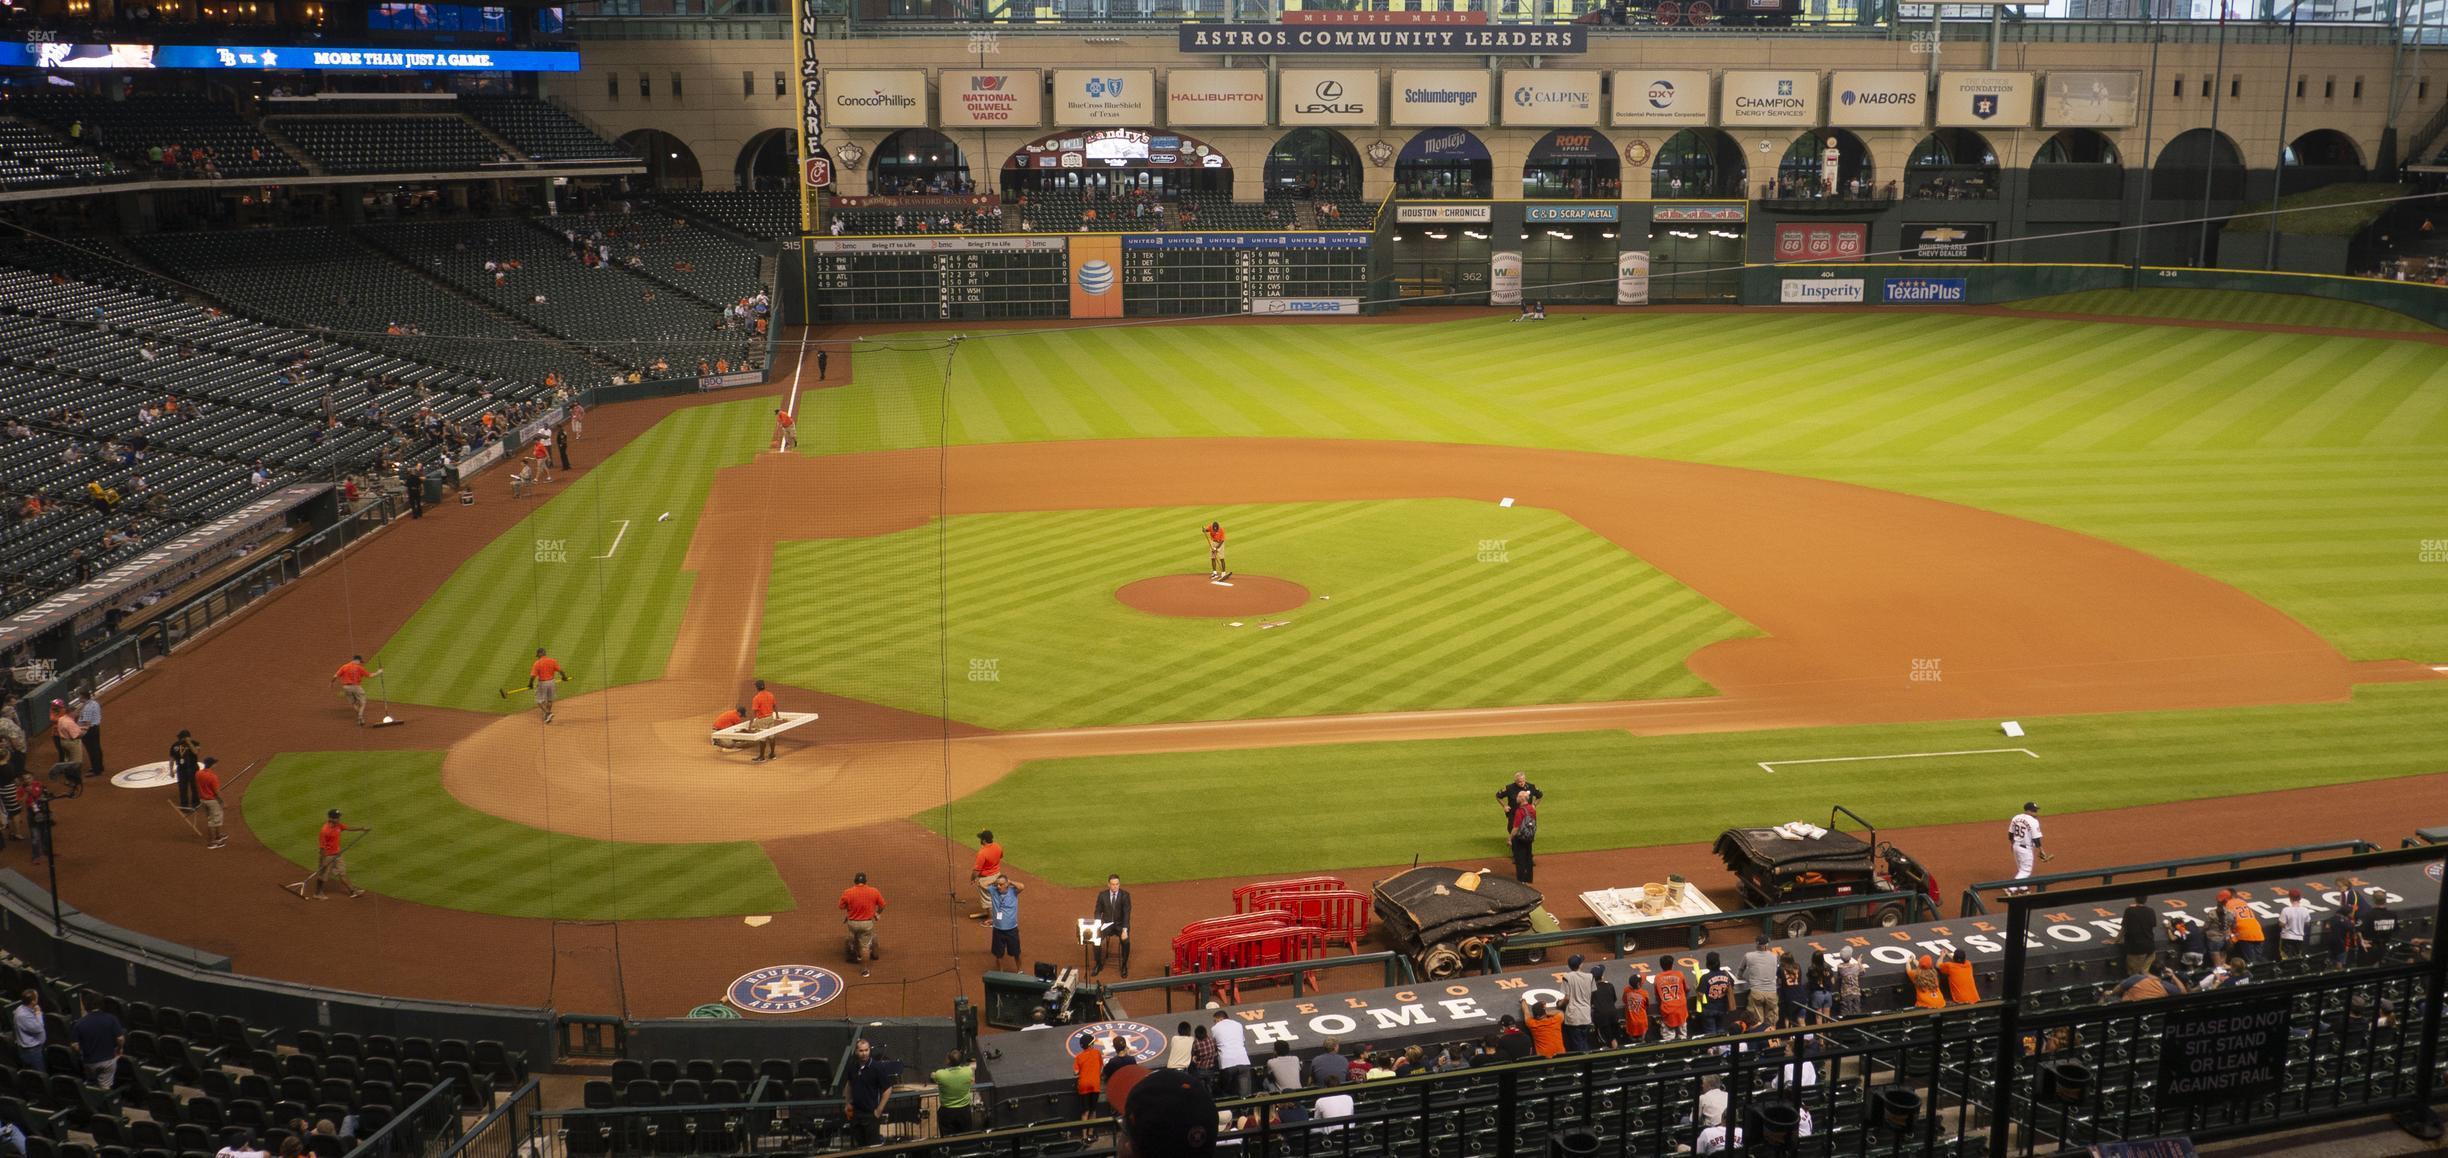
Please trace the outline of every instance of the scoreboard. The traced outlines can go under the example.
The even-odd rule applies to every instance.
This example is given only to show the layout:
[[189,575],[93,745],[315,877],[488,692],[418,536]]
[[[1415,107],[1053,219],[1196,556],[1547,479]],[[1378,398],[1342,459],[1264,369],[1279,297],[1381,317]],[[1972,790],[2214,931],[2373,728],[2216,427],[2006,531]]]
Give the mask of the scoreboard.
[[820,322],[923,320],[986,320],[1008,318],[1057,318],[1069,314],[1067,243],[1060,237],[995,236],[812,238],[805,243],[810,288]]
[[1124,236],[1123,241],[1126,315],[1206,315],[1261,312],[1267,303],[1294,300],[1359,299],[1366,297],[1368,233],[1275,232],[1271,233],[1167,233]]
[[[815,319],[821,323],[1068,317],[1072,302],[1073,256],[1065,236],[955,235],[908,237],[809,237],[802,242]],[[1189,316],[1243,313],[1357,312],[1368,285],[1368,233],[1275,232],[1271,233],[1173,233],[1124,235],[1121,239],[1123,311],[1128,316]]]

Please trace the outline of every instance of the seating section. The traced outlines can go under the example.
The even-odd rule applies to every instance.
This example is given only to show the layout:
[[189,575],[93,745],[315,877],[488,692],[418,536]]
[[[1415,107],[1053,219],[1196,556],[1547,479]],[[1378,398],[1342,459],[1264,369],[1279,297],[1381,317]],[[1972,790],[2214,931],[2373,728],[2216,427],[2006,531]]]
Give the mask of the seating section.
[[759,253],[729,238],[666,213],[650,211],[628,214],[567,215],[538,223],[548,231],[558,232],[569,245],[588,243],[609,247],[614,261],[621,267],[663,283],[713,305],[727,305],[756,294],[761,287]]
[[329,173],[469,171],[510,160],[497,145],[485,138],[475,127],[457,116],[285,116],[267,118],[265,124],[289,139]]
[[115,170],[109,159],[76,145],[63,136],[35,124],[14,120],[0,120],[0,192],[87,183],[107,179]]
[[[462,1114],[490,1108],[499,1092],[527,1081],[528,1060],[497,1042],[300,1031],[291,1036],[245,1024],[236,1017],[107,997],[99,1001],[126,1029],[117,1080],[108,1089],[87,1084],[69,1046],[76,999],[66,987],[32,970],[0,964],[10,994],[31,989],[41,996],[47,1036],[44,1066],[28,1067],[13,1049],[0,1058],[0,1117],[26,1130],[26,1158],[199,1158],[251,1135],[263,1150],[277,1153],[293,1138],[310,1158],[344,1158],[363,1139],[396,1122],[388,1154],[426,1153],[458,1132]],[[421,1114],[409,1112],[436,1089],[447,1090]]]
[[700,361],[738,366],[761,363],[764,341],[750,326],[729,323],[720,309],[614,264],[593,267],[580,263],[578,248],[557,234],[523,221],[495,220],[401,224],[367,228],[363,235],[381,248],[460,287],[479,300],[553,334],[582,343],[596,355],[642,371],[687,373]]
[[[19,268],[0,269],[0,414],[10,419],[0,452],[7,529],[0,532],[0,607],[11,611],[237,506],[260,486],[369,468],[382,459],[450,462],[473,443],[460,430],[476,430],[485,411],[522,415],[542,409],[543,388],[477,376],[227,315],[171,296]],[[43,510],[28,510],[31,496],[41,496]]]
[[470,117],[506,140],[531,159],[542,161],[564,161],[589,159],[631,160],[635,157],[599,136],[559,107],[532,98],[511,96],[466,96],[458,104]]
[[669,209],[755,238],[777,240],[797,235],[800,229],[800,207],[796,191],[721,191],[667,192],[657,194],[658,203]]
[[[112,154],[130,166],[152,166],[181,175],[208,175],[201,161],[210,160],[209,172],[236,179],[296,175],[306,171],[275,143],[226,104],[190,96],[136,95],[117,100],[74,93],[36,91],[17,96],[10,102],[12,111],[63,133],[81,123],[86,146]],[[150,161],[150,149],[176,150],[179,160]]]
[[497,377],[541,384],[550,372],[566,379],[593,366],[577,351],[537,340],[537,334],[429,281],[341,231],[324,228],[150,235],[135,242],[145,258],[250,313],[300,324],[326,326],[360,345]]
[[839,220],[841,233],[859,235],[910,235],[947,233],[1249,231],[1325,228],[1368,228],[1369,214],[1363,201],[1335,201],[1332,213],[1321,208],[1331,202],[1321,199],[1315,207],[1279,195],[1257,203],[1235,201],[1223,195],[1188,196],[1169,199],[1139,198],[1108,193],[1086,195],[1072,190],[1032,191],[1007,202],[984,207],[876,206],[828,212],[828,221]]

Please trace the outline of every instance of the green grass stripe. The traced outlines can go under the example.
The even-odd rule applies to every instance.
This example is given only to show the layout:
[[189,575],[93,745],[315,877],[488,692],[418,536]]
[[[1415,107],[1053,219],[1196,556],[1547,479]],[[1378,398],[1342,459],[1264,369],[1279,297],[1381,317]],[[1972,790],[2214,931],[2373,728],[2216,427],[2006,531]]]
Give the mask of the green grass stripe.
[[[1827,801],[1840,802],[1885,827],[1999,821],[2035,795],[2054,814],[2438,772],[2436,724],[2448,707],[2448,685],[2367,686],[2349,703],[2212,711],[2027,719],[2037,760],[2008,755],[1819,764],[1762,772],[1757,761],[1995,748],[2004,745],[1988,721],[1655,737],[1616,732],[1298,747],[1031,762],[986,790],[919,819],[956,840],[985,822],[1039,874],[1064,885],[1090,885],[1112,871],[1143,882],[1317,871],[1423,860],[1506,863],[1491,793],[1517,769],[1527,771],[1545,792],[1539,849],[1558,852],[1708,841],[1726,827],[1822,819]],[[1078,801],[1093,796],[1110,816],[1237,816],[1251,799],[1298,799],[1301,807],[1277,810],[1239,840],[1111,842],[1077,840]],[[2362,833],[2386,844],[2404,833]]]
[[348,871],[358,887],[413,903],[497,915],[575,920],[632,920],[778,913],[794,908],[792,897],[761,848],[750,842],[667,844],[605,841],[545,832],[469,809],[442,787],[440,751],[295,752],[276,757],[244,791],[243,822],[273,851],[308,870],[318,862],[316,840],[326,809],[342,809],[347,823],[374,830],[349,848]]
[[[689,409],[669,418],[531,511],[516,527],[469,558],[371,659],[386,671],[387,694],[393,699],[487,712],[517,711],[521,704],[500,699],[498,689],[522,683],[536,646],[549,647],[587,692],[661,676],[692,584],[681,566],[716,468],[745,462],[768,441],[771,401],[750,399]],[[501,471],[477,480],[483,502],[511,502]]]
[[2421,332],[2436,329],[2420,320],[2384,308],[2316,296],[2236,290],[2171,288],[2094,290],[2027,299],[2007,304],[2012,309],[2096,315],[2105,318],[2131,318],[2277,324],[2371,331]]
[[[861,539],[778,544],[758,667],[779,680],[917,710],[933,710],[946,692],[939,677],[948,651],[951,706],[957,719],[1000,728],[1033,728],[1692,695],[1709,691],[1681,662],[1695,648],[1751,630],[1707,600],[1557,512],[1447,499],[961,515],[949,521],[951,636],[939,634],[937,526]],[[1288,578],[1327,598],[1232,629],[1225,620],[1159,617],[1121,605],[1110,593],[1130,581],[1165,574],[1199,574],[1207,557],[1197,529],[1209,517],[1227,523],[1236,571]],[[1262,632],[1257,623],[1280,618],[1292,626]]]

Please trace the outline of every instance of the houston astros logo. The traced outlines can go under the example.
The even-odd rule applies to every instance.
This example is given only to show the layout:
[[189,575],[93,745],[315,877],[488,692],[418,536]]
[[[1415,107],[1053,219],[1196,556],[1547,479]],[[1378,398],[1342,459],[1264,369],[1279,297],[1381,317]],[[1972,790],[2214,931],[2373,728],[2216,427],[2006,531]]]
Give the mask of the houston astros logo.
[[838,997],[845,987],[842,979],[830,970],[810,965],[781,965],[756,970],[740,977],[729,985],[726,997],[731,1004],[751,1012],[782,1014],[800,1012],[818,1007]]
[[1169,1045],[1167,1035],[1154,1026],[1132,1021],[1103,1021],[1082,1026],[1070,1031],[1067,1046],[1072,1057],[1082,1052],[1081,1038],[1084,1034],[1092,1045],[1118,1034],[1121,1039],[1121,1050],[1141,1064],[1150,1063],[1166,1053]]

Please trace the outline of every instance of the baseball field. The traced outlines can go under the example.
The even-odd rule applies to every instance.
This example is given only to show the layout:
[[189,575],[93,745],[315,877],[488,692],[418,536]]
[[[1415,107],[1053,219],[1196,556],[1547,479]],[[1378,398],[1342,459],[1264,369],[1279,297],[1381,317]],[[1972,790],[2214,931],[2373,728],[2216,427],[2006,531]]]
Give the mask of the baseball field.
[[[365,869],[360,883],[423,905],[512,916],[670,918],[828,908],[839,882],[796,879],[792,850],[855,833],[958,871],[975,830],[992,826],[1035,882],[1189,881],[1503,855],[1487,794],[1516,769],[1572,805],[1542,824],[1542,849],[1587,853],[1704,841],[1728,824],[1804,818],[1840,801],[1897,828],[1994,821],[2033,797],[2082,813],[2437,773],[2448,660],[2448,334],[2364,306],[2204,291],[2072,295],[1984,311],[1598,313],[1326,325],[1159,325],[879,334],[835,347],[848,383],[799,383],[799,448],[771,451],[773,394],[680,408],[479,546],[386,637],[364,640],[398,710],[454,720],[447,745],[409,728],[377,734],[387,764],[347,780],[354,807],[432,844],[428,862]],[[286,754],[246,793],[244,817],[283,858],[311,861],[306,820],[333,797],[334,757]],[[759,678],[820,721],[762,766],[708,744],[708,723]],[[540,645],[574,673],[555,725],[543,727],[518,686]],[[1233,586],[1209,583],[1204,524],[1225,525]]]

